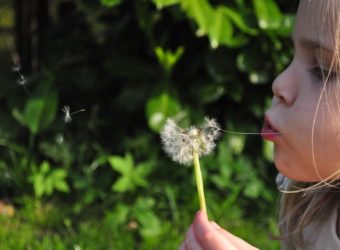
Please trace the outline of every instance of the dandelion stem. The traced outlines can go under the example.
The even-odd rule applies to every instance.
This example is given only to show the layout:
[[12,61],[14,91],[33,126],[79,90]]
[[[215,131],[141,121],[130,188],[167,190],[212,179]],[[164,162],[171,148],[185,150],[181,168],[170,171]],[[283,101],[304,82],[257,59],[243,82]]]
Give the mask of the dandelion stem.
[[200,207],[200,209],[206,213],[207,213],[205,201],[204,191],[202,175],[200,167],[199,157],[197,152],[194,152],[193,155],[194,162],[195,176],[197,188],[199,201]]

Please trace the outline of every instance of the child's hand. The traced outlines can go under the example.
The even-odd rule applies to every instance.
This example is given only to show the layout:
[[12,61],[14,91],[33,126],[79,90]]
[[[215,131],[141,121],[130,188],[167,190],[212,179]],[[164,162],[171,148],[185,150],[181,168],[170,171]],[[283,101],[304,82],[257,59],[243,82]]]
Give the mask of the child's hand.
[[179,248],[179,250],[255,250],[258,249],[250,245],[246,242],[239,238],[226,231],[213,222],[208,221],[208,219],[205,213],[199,210],[193,222],[189,228],[186,234],[185,238],[183,242]]

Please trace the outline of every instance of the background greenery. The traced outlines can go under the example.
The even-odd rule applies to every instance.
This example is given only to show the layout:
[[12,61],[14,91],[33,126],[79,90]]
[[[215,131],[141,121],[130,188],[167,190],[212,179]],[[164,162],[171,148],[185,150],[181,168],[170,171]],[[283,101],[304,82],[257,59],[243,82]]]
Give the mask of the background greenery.
[[[177,249],[198,208],[198,203],[192,169],[177,165],[166,156],[160,145],[159,131],[167,117],[175,117],[183,127],[201,123],[204,116],[215,117],[224,129],[240,132],[259,132],[263,123],[263,115],[271,100],[271,81],[289,63],[291,56],[290,35],[296,4],[292,1],[256,0],[251,1],[241,0],[224,1],[218,0],[140,0],[63,1],[50,1],[48,28],[42,33],[40,45],[40,69],[35,71],[22,71],[28,82],[23,86],[17,84],[18,74],[11,71],[11,41],[9,33],[2,32],[9,42],[1,41],[0,138],[0,222],[0,249]],[[278,249],[278,242],[270,239],[270,235],[277,233],[275,211],[277,193],[274,181],[276,172],[271,160],[271,145],[262,141],[260,137],[224,133],[213,155],[202,158],[202,163],[209,217],[237,235],[262,249]],[[1,0],[0,26],[4,29],[13,28],[15,11],[10,1]],[[65,125],[61,108],[68,104],[72,111],[86,108],[86,112],[75,114],[71,123]]]

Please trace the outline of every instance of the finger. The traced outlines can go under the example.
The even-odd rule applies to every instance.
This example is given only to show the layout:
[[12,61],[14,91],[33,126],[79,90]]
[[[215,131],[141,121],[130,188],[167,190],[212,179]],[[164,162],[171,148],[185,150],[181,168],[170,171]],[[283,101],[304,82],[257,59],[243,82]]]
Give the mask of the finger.
[[208,220],[206,213],[199,211],[196,215],[193,225],[193,226],[195,237],[200,245],[204,250],[237,250],[237,247],[234,245],[211,224]]
[[248,243],[242,239],[234,235],[220,227],[217,223],[213,222],[211,222],[212,226],[217,229],[218,232],[225,237],[228,238],[231,243],[241,249],[258,249],[253,246],[252,246]]
[[184,239],[185,250],[203,250],[203,249],[199,244],[196,238],[194,233],[193,226],[191,225],[188,230],[186,234],[185,241]]

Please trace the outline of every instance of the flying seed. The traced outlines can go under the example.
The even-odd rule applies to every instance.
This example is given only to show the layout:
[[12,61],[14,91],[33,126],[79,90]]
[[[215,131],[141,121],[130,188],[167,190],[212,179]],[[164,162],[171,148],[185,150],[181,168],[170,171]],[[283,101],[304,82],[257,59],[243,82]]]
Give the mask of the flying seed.
[[85,111],[85,109],[81,109],[77,111],[73,112],[70,112],[70,107],[68,106],[64,106],[62,109],[62,110],[64,113],[64,122],[66,123],[70,123],[72,120],[72,115],[77,113]]

